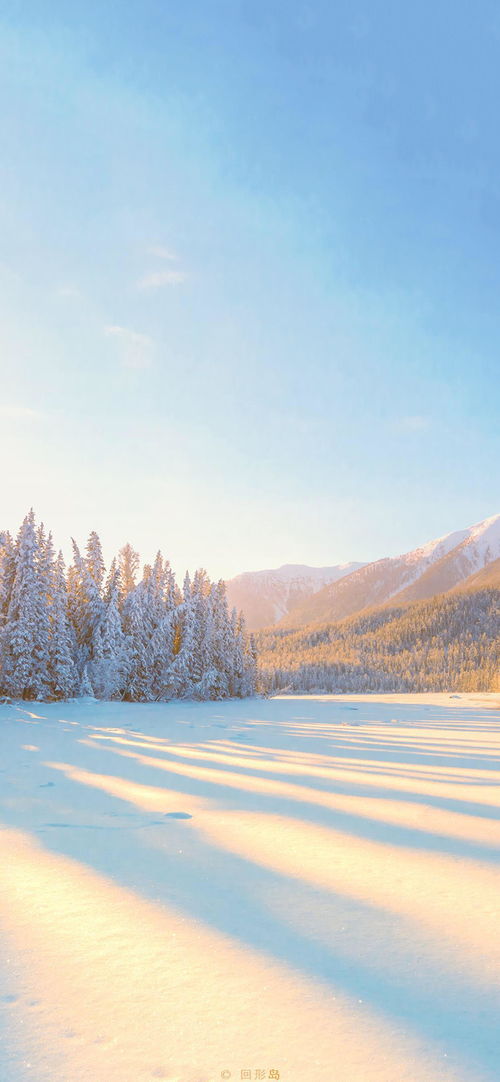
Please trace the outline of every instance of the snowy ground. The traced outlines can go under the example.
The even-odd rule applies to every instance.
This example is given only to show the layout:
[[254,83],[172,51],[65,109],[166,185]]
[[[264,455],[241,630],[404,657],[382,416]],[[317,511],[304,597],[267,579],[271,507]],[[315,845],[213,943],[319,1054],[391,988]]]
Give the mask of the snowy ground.
[[221,704],[32,704],[0,707],[0,904],[2,983],[0,987],[0,1082],[202,1082],[279,1077],[283,1082],[497,1082],[500,1077],[500,701],[498,696],[433,696],[303,697]]

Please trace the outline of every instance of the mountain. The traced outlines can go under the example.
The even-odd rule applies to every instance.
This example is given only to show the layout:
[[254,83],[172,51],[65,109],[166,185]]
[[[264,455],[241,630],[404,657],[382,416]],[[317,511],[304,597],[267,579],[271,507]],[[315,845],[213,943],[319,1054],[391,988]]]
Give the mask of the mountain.
[[333,581],[289,610],[281,622],[282,626],[301,627],[314,623],[337,621],[375,606],[421,600],[443,593],[467,581],[470,577],[500,558],[500,515],[495,515],[465,530],[448,534],[410,552],[394,558],[386,558],[365,565],[339,580]]
[[333,624],[315,625],[298,629],[270,628],[257,635],[260,686],[270,694],[282,690],[304,693],[424,692],[429,691],[500,691],[500,559],[470,577],[465,584],[428,599],[387,605],[367,610]]
[[317,568],[304,565],[285,565],[277,569],[243,573],[228,581],[226,587],[229,606],[244,612],[248,628],[254,630],[273,625],[279,620],[293,612],[296,606],[304,602],[328,584],[335,582],[363,566],[362,564],[353,562],[329,567]]
[[456,593],[457,591],[468,590],[468,591],[489,588],[500,590],[500,557],[484,567],[479,571],[470,576],[463,584],[459,584],[452,589],[449,593]]

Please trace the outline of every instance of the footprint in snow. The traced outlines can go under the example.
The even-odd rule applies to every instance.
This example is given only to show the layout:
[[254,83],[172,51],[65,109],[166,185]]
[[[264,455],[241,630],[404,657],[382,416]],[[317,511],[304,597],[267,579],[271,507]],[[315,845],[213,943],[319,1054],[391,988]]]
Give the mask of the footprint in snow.
[[95,1045],[99,1046],[101,1050],[106,1051],[112,1048],[117,1043],[117,1039],[114,1037],[107,1037],[103,1035],[99,1035],[91,1042]]
[[19,997],[17,995],[9,994],[5,995],[0,998],[0,1002],[2,1002],[8,1004],[12,1004],[17,1002]]
[[39,787],[54,787],[55,785],[55,783],[51,781],[44,783],[40,783]]
[[192,815],[188,813],[180,812],[171,812],[169,813],[165,813],[165,817],[169,818],[182,819],[191,819]]

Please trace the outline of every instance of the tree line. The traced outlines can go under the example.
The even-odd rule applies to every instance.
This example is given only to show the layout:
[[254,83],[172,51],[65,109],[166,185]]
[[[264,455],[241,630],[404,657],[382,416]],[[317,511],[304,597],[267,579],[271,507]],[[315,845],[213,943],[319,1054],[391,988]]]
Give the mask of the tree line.
[[257,635],[260,676],[263,688],[272,693],[284,689],[299,692],[361,693],[370,692],[500,691],[500,589],[489,588],[437,596],[429,600],[376,608],[331,624],[313,625],[298,630],[270,629]]
[[180,591],[169,563],[159,551],[153,565],[145,565],[139,579],[139,555],[127,543],[106,572],[98,533],[92,531],[83,554],[73,540],[73,562],[66,571],[62,553],[55,553],[51,534],[37,524],[32,510],[24,520],[15,541],[8,532],[0,533],[0,694],[16,699],[53,700],[82,696],[137,701],[155,701],[176,698],[213,699],[250,696],[255,692],[256,656],[252,638],[246,632],[243,615],[228,609],[224,582],[212,583],[203,569],[186,578]]

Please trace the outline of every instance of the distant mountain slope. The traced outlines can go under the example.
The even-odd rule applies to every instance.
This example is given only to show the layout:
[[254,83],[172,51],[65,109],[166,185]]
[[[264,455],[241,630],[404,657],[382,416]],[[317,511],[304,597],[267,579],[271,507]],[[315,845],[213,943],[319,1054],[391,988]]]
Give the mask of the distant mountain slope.
[[293,611],[295,607],[328,584],[338,580],[363,566],[358,562],[328,567],[316,568],[305,565],[285,565],[277,569],[242,573],[226,583],[228,602],[230,607],[234,606],[244,612],[248,628],[254,630],[273,625],[279,620]]
[[295,627],[340,620],[363,610],[391,602],[403,602],[427,598],[451,589],[500,557],[500,514],[464,530],[448,534],[410,552],[394,558],[386,558],[364,566],[338,581],[331,583],[293,608],[282,621],[282,626]]
[[466,590],[476,590],[486,588],[492,588],[500,590],[500,557],[469,577],[463,584],[459,584],[452,589],[451,593]]
[[484,585],[491,570],[493,581],[500,572],[500,560],[473,576],[476,582],[424,601],[416,601],[371,609],[333,624],[314,625],[296,630],[281,628],[269,629],[256,636],[262,685],[272,692],[284,689],[299,692],[391,692],[500,690],[500,589]]
[[424,599],[449,590],[463,583],[472,576],[481,572],[500,557],[500,515],[487,519],[470,529],[467,536],[453,549],[426,570],[414,584],[397,595],[397,601],[407,601]]

